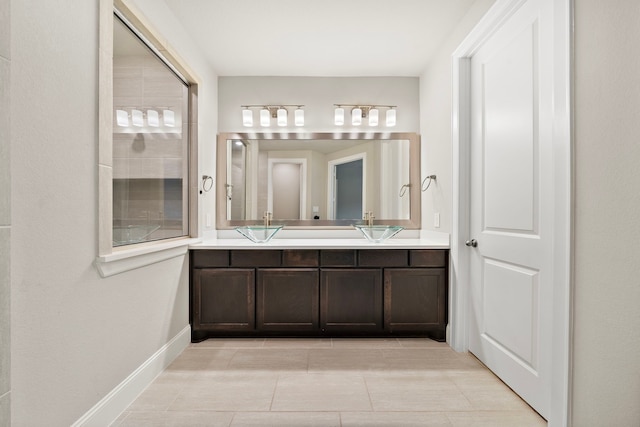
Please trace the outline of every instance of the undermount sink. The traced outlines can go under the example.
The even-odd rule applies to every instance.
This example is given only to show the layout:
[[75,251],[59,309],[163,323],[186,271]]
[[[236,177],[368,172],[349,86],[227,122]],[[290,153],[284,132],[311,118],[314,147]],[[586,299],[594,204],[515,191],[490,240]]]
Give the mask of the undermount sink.
[[261,226],[263,225],[254,225],[252,226],[243,226],[235,228],[239,233],[250,240],[255,243],[264,243],[269,242],[278,231],[284,227],[281,225]]
[[362,232],[366,239],[372,242],[376,243],[380,243],[390,238],[405,228],[401,226],[383,225],[355,225],[355,227]]

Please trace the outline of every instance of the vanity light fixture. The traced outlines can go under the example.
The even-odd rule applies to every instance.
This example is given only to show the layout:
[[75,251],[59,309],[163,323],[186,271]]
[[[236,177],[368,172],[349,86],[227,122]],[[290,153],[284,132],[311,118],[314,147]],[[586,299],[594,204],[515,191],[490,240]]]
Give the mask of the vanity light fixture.
[[340,126],[344,125],[344,110],[342,107],[338,106],[335,110],[334,115],[334,121],[335,125]]
[[[117,106],[116,109],[116,124],[121,127],[128,127],[131,125],[138,127],[145,127],[145,116],[147,126],[152,127],[158,127],[162,126],[173,127],[175,126],[175,113],[167,107],[154,107],[149,109],[143,110],[144,107]],[[162,122],[161,120],[160,110],[162,113]],[[127,113],[131,110],[131,114]],[[130,116],[132,120],[128,120]]]
[[143,113],[141,110],[136,109],[132,109],[131,113],[133,126],[141,127],[144,126],[144,122]]
[[357,126],[361,125],[362,123],[363,114],[363,110],[359,107],[356,107],[352,109],[352,125]]
[[271,114],[267,108],[264,108],[260,110],[260,125],[263,127],[269,127],[270,125]]
[[116,112],[116,121],[118,126],[124,127],[128,127],[129,125],[129,119],[127,111],[121,109],[117,109]]
[[294,122],[295,126],[304,126],[304,110],[299,107],[295,110],[294,115]]
[[378,126],[379,118],[379,110],[376,108],[371,108],[369,111],[369,126]]
[[388,127],[392,127],[396,125],[396,110],[392,108],[387,111],[386,116],[386,126]]
[[[243,125],[247,127],[253,126],[253,115],[251,109],[259,108],[260,126],[263,127],[271,127],[271,118],[275,118],[277,125],[283,127],[288,125],[288,107],[292,108],[296,107],[294,114],[294,122],[296,126],[304,126],[304,105],[294,104],[286,104],[268,105],[258,104],[256,105],[241,105],[242,111]],[[251,121],[248,120],[249,114],[251,117]]]
[[278,126],[287,126],[287,110],[282,107],[277,109],[277,122]]
[[163,112],[163,121],[164,125],[170,127],[174,127],[175,125],[175,115],[174,111],[168,109],[164,109]]
[[247,108],[242,110],[242,118],[243,126],[248,127],[254,126],[253,125],[253,112],[249,109]]
[[160,123],[159,122],[159,115],[157,111],[155,110],[147,110],[147,121],[149,126],[154,127],[158,127]]
[[391,127],[396,125],[396,110],[397,106],[393,105],[382,105],[344,104],[334,104],[335,109],[334,114],[334,123],[336,126],[340,126],[344,125],[344,107],[351,107],[351,124],[354,126],[358,126],[362,124],[364,119],[368,119],[368,125],[374,127],[379,125],[379,109],[384,108],[388,109],[386,116],[386,126]]

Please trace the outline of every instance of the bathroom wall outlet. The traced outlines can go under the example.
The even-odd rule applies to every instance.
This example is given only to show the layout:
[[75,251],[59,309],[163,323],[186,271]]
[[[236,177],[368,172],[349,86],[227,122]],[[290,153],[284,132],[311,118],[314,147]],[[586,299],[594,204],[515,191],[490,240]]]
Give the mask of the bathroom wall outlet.
[[211,217],[209,213],[208,212],[205,216],[206,227],[211,227]]
[[434,226],[435,228],[439,228],[440,226],[440,214],[438,213],[434,213]]

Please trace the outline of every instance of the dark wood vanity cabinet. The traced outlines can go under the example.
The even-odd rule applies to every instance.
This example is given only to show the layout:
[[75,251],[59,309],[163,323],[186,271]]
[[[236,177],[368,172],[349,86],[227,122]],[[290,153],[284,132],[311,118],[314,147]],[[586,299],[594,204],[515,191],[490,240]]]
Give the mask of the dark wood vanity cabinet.
[[448,250],[418,249],[332,249],[314,250],[242,249],[234,250],[200,249],[191,251],[190,320],[192,327],[192,342],[216,336],[422,336],[444,341],[447,321],[448,284],[447,280]]
[[446,325],[447,319],[447,301],[446,270],[442,268],[400,268],[398,269],[386,269],[384,273],[384,327],[391,333],[405,331],[430,331],[434,333],[443,332],[441,326]]
[[194,269],[192,276],[192,325],[194,330],[251,331],[255,328],[255,273],[253,269],[207,269]]
[[317,331],[319,323],[319,275],[317,269],[303,268],[295,269],[287,268],[279,269],[258,269],[256,286],[257,302],[256,308],[257,320],[256,330],[264,331]]
[[383,329],[382,290],[382,271],[378,269],[368,269],[353,268],[349,269],[322,269],[321,274],[321,288],[320,321],[322,331],[331,332],[374,333],[381,333]]

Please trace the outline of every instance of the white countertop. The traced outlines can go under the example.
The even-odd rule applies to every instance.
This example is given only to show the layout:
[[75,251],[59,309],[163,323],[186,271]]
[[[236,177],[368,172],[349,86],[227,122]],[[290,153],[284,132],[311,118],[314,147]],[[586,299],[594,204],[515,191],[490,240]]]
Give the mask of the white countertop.
[[206,239],[201,242],[189,245],[189,249],[450,249],[448,235],[445,237],[412,238],[406,239],[392,238],[382,243],[376,243],[370,242],[363,238],[343,239],[334,239],[330,238],[326,239],[313,238],[281,239],[275,238],[267,243],[254,243],[249,240],[244,238],[236,239]]

